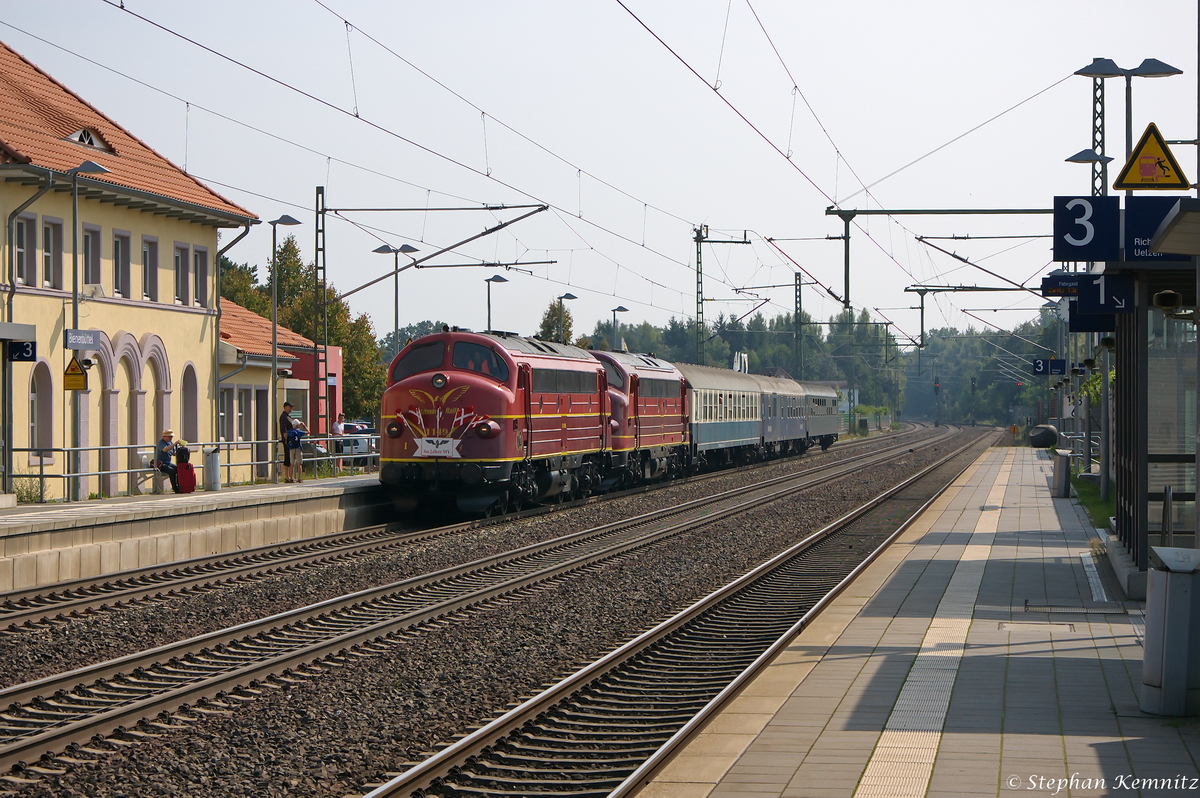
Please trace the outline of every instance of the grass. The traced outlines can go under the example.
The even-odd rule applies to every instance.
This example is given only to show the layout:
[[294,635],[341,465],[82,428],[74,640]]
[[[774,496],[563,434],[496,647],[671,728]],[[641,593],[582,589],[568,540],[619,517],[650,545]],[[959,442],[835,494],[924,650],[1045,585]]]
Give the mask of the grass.
[[1115,515],[1115,503],[1114,492],[1110,490],[1110,499],[1104,502],[1100,497],[1100,489],[1098,484],[1072,476],[1072,483],[1075,488],[1079,502],[1084,508],[1092,522],[1094,527],[1108,530],[1110,523],[1109,519]]

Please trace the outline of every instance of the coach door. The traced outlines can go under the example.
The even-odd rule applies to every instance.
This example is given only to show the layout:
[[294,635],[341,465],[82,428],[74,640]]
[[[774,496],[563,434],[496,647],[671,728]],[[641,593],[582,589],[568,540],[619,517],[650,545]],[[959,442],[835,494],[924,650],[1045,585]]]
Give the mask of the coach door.
[[629,376],[629,402],[630,418],[633,422],[634,442],[632,447],[636,450],[641,449],[641,415],[642,409],[641,405],[640,376],[632,372]]
[[597,375],[597,427],[599,431],[597,445],[602,452],[611,448],[611,431],[608,424],[609,412],[609,389],[606,370],[600,369]]
[[523,440],[523,444],[524,454],[528,459],[532,454],[533,423],[532,416],[532,404],[533,384],[531,366],[527,363],[521,363],[518,367],[518,391],[522,398],[522,411],[524,415],[524,436],[518,435],[518,441]]

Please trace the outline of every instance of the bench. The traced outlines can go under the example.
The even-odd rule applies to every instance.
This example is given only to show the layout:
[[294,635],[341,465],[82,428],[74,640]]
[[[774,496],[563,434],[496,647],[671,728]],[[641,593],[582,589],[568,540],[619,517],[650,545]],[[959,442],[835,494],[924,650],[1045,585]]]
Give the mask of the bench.
[[169,484],[169,476],[158,469],[155,463],[155,458],[151,455],[141,455],[141,465],[144,470],[139,473],[136,482],[137,492],[143,492],[142,487],[147,481],[152,481],[151,492],[155,494],[162,494],[167,492],[166,488]]

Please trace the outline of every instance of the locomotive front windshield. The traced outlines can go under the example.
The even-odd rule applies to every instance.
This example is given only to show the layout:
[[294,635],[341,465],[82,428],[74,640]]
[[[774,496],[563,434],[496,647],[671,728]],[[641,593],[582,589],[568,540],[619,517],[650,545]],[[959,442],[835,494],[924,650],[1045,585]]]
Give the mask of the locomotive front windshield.
[[507,364],[499,354],[489,347],[465,341],[460,341],[455,343],[453,350],[452,363],[454,368],[485,374],[501,382],[506,382],[509,377],[509,369]]
[[445,352],[445,341],[436,341],[431,343],[413,346],[396,365],[393,374],[393,381],[398,381],[419,372],[442,368]]

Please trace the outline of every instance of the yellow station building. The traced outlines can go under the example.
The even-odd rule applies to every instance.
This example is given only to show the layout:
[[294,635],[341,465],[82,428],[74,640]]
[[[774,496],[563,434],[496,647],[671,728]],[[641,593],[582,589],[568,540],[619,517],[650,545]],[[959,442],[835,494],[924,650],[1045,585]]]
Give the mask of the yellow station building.
[[[218,230],[247,230],[258,218],[193,178],[57,81],[0,43],[0,209],[6,221],[6,245],[0,289],[0,338],[8,338],[4,393],[5,458],[15,485],[33,483],[21,474],[65,474],[75,427],[71,391],[64,391],[64,374],[74,357],[90,361],[87,390],[79,391],[79,446],[95,449],[82,455],[74,473],[94,474],[72,480],[82,497],[137,492],[146,486],[123,472],[138,465],[167,427],[187,441],[215,441],[219,433],[219,371]],[[48,497],[63,496],[68,480],[45,479]],[[28,340],[30,329],[37,350],[10,341]],[[32,360],[11,362],[13,355],[32,354]],[[82,331],[70,345],[67,330]]]

